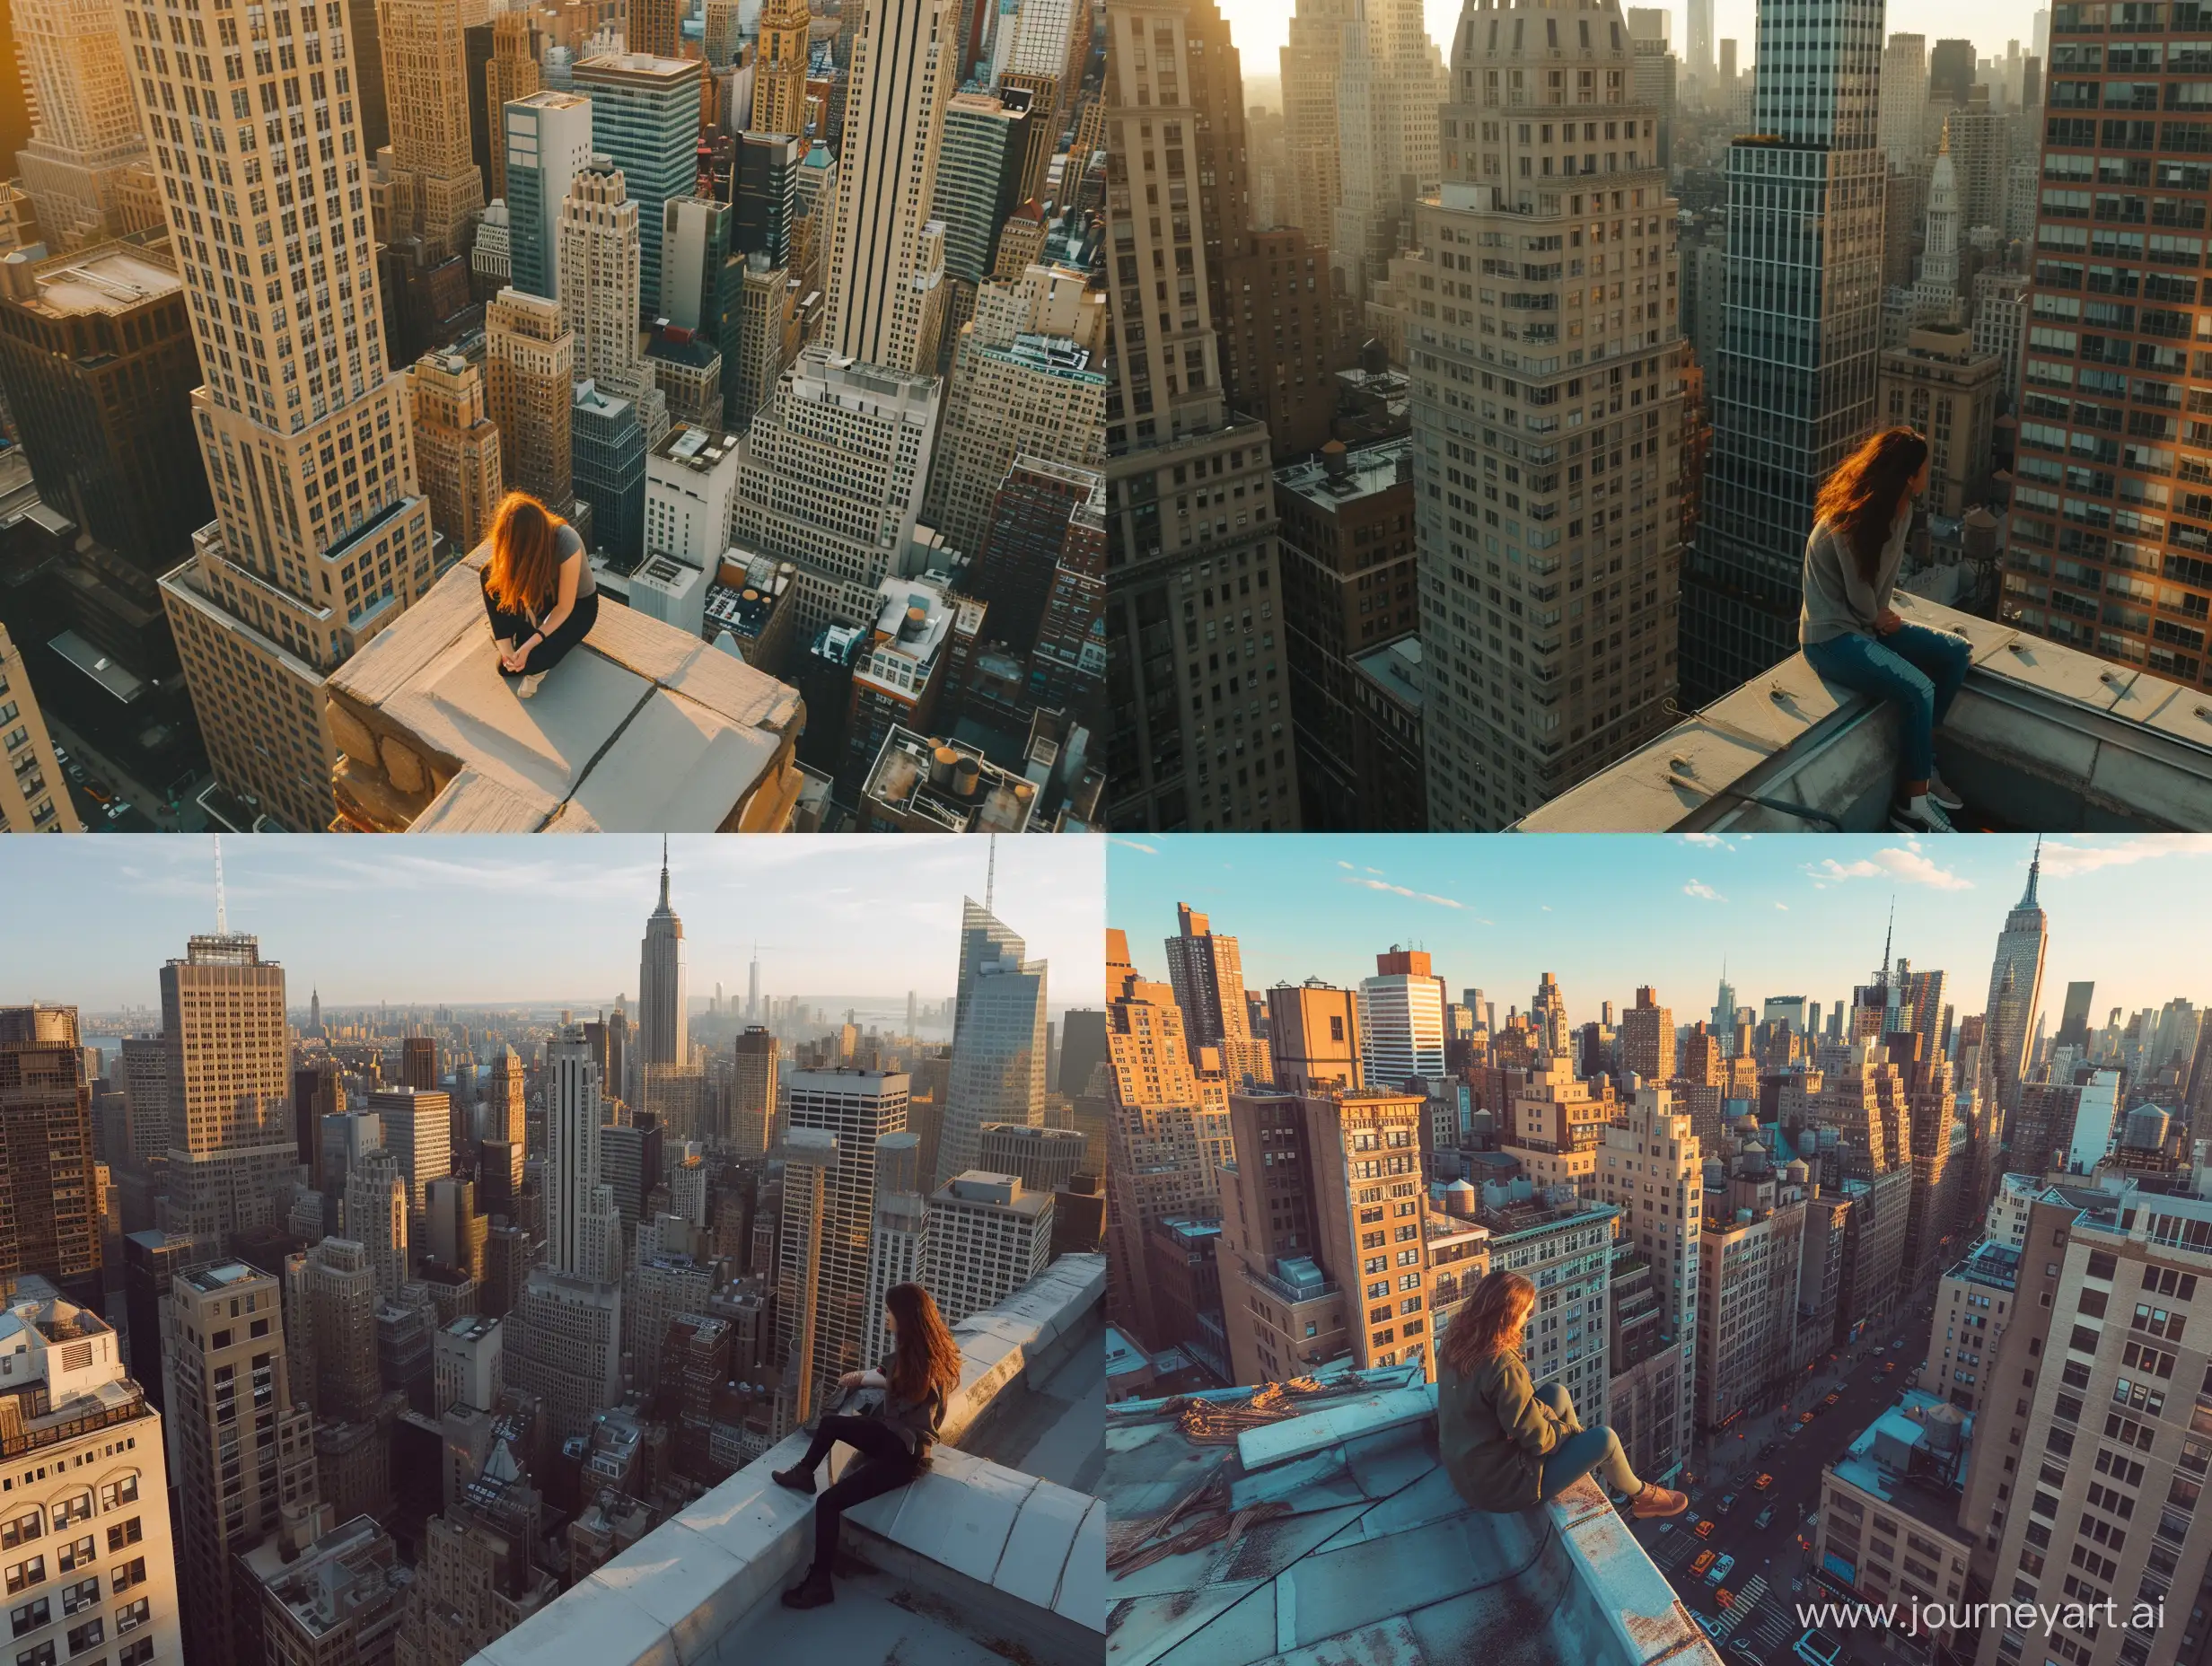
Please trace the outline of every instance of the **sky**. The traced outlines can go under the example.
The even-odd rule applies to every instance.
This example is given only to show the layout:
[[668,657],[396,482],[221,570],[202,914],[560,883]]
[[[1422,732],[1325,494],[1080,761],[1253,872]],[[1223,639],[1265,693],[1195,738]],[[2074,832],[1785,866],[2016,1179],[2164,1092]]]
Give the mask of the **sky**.
[[[657,901],[661,843],[656,837],[604,834],[581,837],[253,837],[222,841],[229,929],[259,934],[262,954],[286,966],[288,1001],[299,1006],[318,988],[327,1006],[398,1003],[605,1003],[619,991],[635,998],[641,934]],[[684,925],[689,995],[703,999],[717,981],[742,996],[752,943],[759,943],[763,992],[782,995],[943,999],[953,991],[961,896],[984,898],[990,840],[964,835],[786,837],[696,835],[671,839],[672,905]],[[0,890],[10,897],[0,927],[0,1005],[36,1000],[95,1011],[159,1003],[159,966],[182,955],[189,935],[215,929],[213,840],[203,837],[121,837],[7,840],[0,856]],[[1036,836],[997,839],[995,910],[1049,967],[1052,1009],[1101,1004],[1103,843],[1095,837]]]
[[[1138,971],[1165,980],[1164,938],[1176,933],[1179,900],[1211,916],[1214,930],[1239,937],[1248,989],[1317,976],[1343,986],[1374,974],[1375,954],[1394,945],[1426,949],[1451,993],[1480,986],[1503,1018],[1512,1006],[1525,1012],[1542,971],[1557,975],[1573,1022],[1593,1021],[1603,999],[1624,1008],[1648,982],[1684,1024],[1708,1013],[1725,963],[1742,1005],[1778,994],[1843,1001],[1880,964],[1889,906],[1896,906],[1895,956],[1949,974],[1959,1016],[1982,1011],[1997,936],[2023,889],[2034,840],[1992,834],[1925,842],[1847,836],[1304,836],[1113,837],[1109,863],[1109,925],[1127,930]],[[2183,997],[2202,1007],[2212,1000],[2212,961],[2201,922],[2212,918],[2212,835],[2045,839],[2039,896],[2050,924],[2042,1004],[2055,1030],[2068,980],[2095,980],[2094,1017]]]
[[[1930,39],[1971,39],[1979,57],[2003,56],[2007,39],[2019,39],[2024,51],[2032,48],[2033,14],[2038,6],[2024,0],[1950,0],[1939,5],[1933,0],[1898,0],[1887,7],[1884,33],[1922,33]],[[1274,78],[1294,0],[1218,0],[1230,23],[1247,78]],[[1748,66],[1754,55],[1756,7],[1753,0],[1715,0],[1715,39],[1737,39],[1740,61]],[[1424,0],[1430,37],[1441,45],[1452,39],[1462,9],[1456,0]],[[1672,17],[1671,39],[1677,53],[1687,50],[1687,0],[1661,0]]]

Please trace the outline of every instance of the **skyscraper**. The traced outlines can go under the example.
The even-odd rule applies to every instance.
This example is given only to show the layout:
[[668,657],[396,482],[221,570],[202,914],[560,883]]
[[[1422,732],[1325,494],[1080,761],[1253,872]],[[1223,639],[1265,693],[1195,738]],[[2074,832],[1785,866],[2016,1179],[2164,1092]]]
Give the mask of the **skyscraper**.
[[689,1063],[683,926],[671,907],[665,839],[659,901],[649,919],[641,944],[637,1057],[641,1065]]
[[1437,1084],[1445,1079],[1444,983],[1433,972],[1426,951],[1393,949],[1376,957],[1377,974],[1362,981],[1358,995],[1364,1077],[1369,1085],[1396,1092],[1416,1077]]
[[2037,1022],[2047,939],[2047,918],[2037,899],[2040,863],[2040,838],[2021,899],[2008,914],[1997,941],[1985,1012],[1986,1054],[2000,1110],[2009,1123],[2029,1062],[2029,1040]]
[[576,338],[565,326],[558,302],[518,287],[503,288],[487,311],[486,380],[489,415],[501,434],[500,457],[505,485],[530,493],[563,513],[573,497],[573,383]]
[[547,1159],[545,1185],[546,1257],[549,1270],[585,1281],[607,1282],[619,1271],[620,1226],[610,1188],[601,1184],[600,1129],[604,1115],[600,1069],[581,1026],[566,1025],[547,1046],[546,1081]]
[[512,284],[528,294],[557,299],[558,276],[557,226],[575,174],[589,163],[594,149],[592,104],[588,97],[568,91],[547,90],[526,93],[504,107],[502,145]]
[[290,1123],[289,1035],[282,966],[261,960],[255,937],[224,934],[193,936],[184,959],[170,960],[161,970],[162,1034],[168,1049],[171,1231],[190,1234],[215,1251],[234,1232],[276,1224],[297,1155]]
[[940,1187],[978,1164],[981,1126],[990,1122],[1038,1125],[1042,1119],[1047,1051],[1047,962],[1026,960],[1024,942],[974,900],[964,899],[953,1040],[944,1118],[939,1138],[935,1181]]
[[1352,295],[1365,301],[1374,285],[1387,277],[1391,258],[1402,247],[1404,225],[1415,195],[1436,176],[1439,156],[1439,109],[1447,96],[1442,66],[1426,34],[1420,0],[1363,0],[1339,31],[1337,90],[1339,191],[1332,226],[1305,227],[1311,238],[1329,243],[1331,267]]
[[1235,936],[1212,932],[1209,917],[1179,903],[1177,934],[1164,941],[1167,965],[1193,1067],[1198,1067],[1200,1048],[1218,1048],[1221,1066],[1232,1083],[1241,1083],[1248,1074],[1269,1080],[1266,1042],[1252,1037],[1242,971],[1241,944]]
[[[1281,715],[1266,705],[1285,677],[1279,630],[1262,627],[1251,597],[1280,594],[1267,429],[1228,407],[1217,329],[1235,314],[1223,267],[1250,247],[1244,110],[1236,50],[1214,0],[1168,0],[1116,8],[1108,14],[1107,145],[1125,171],[1131,203],[1184,194],[1185,212],[1118,215],[1115,224],[1112,381],[1106,401],[1108,543],[1116,576],[1106,614],[1106,652],[1130,680],[1117,700],[1128,715],[1109,778],[1109,818],[1118,828],[1294,831],[1298,824],[1295,765]],[[1173,306],[1159,305],[1154,286],[1175,273]]]
[[414,1227],[423,1222],[429,1183],[451,1174],[451,1097],[446,1092],[409,1087],[375,1089],[369,1096],[369,1109],[379,1117],[385,1147],[398,1162],[406,1179],[410,1224]]
[[[564,327],[576,339],[576,380],[592,381],[607,399],[628,400],[636,410],[647,449],[658,443],[667,427],[666,401],[640,348],[643,221],[639,203],[630,197],[625,173],[602,155],[594,155],[572,179],[556,225],[558,288]],[[614,548],[613,528],[600,528],[602,537]],[[654,247],[658,249],[662,216],[656,213]]]
[[[146,141],[137,124],[123,28],[114,9],[98,0],[13,0],[12,25],[23,85],[35,102],[35,134],[16,153],[15,163],[48,241],[57,252],[160,224],[160,207],[147,170]],[[129,22],[130,38],[138,39],[144,19]]]
[[1899,33],[1890,35],[1881,58],[1876,138],[1891,171],[1914,172],[1924,163],[1926,147],[1923,131],[1929,95],[1927,39],[1924,35]]
[[689,7],[676,0],[630,0],[627,22],[626,43],[631,51],[667,58],[676,58],[682,49],[680,19]]
[[638,307],[660,295],[663,220],[658,207],[671,197],[690,195],[696,186],[705,70],[702,61],[633,51],[619,57],[587,57],[574,68],[574,90],[591,101],[592,149],[610,157],[637,202],[648,209],[638,220],[640,284],[636,301]]
[[774,1125],[778,1097],[778,1037],[764,1026],[750,1025],[733,1039],[729,1111],[729,1131],[740,1155],[757,1157],[764,1153],[774,1142]]
[[0,1276],[40,1274],[73,1302],[95,1302],[102,1293],[103,1252],[92,1143],[91,1090],[79,1042],[77,1013],[74,1007],[0,1007]]
[[1759,12],[1752,134],[1730,149],[1728,285],[1700,525],[1683,566],[1681,651],[1684,703],[1703,706],[1795,652],[1804,557],[1817,487],[1873,425],[1878,354],[1885,161],[1878,145],[1876,99],[1883,49],[1881,10],[1849,0],[1817,0],[1809,7],[1767,5]]
[[951,1177],[931,1197],[926,1213],[926,1280],[949,1323],[997,1304],[1045,1269],[1051,1239],[1053,1203],[1051,1193],[1027,1188],[1016,1176],[971,1171]]
[[396,1299],[408,1277],[411,1215],[406,1172],[395,1153],[381,1145],[367,1151],[349,1165],[345,1179],[344,1229],[349,1240],[360,1243],[381,1298]]
[[944,103],[959,84],[958,51],[953,41],[960,8],[943,0],[859,0],[838,166],[838,190],[826,274],[824,338],[839,353],[890,372],[908,374],[933,371],[944,303],[943,236],[930,237]]
[[919,1170],[920,1137],[908,1130],[879,1135],[876,1144],[874,1182],[875,1206],[871,1239],[866,1311],[867,1325],[860,1357],[881,1361],[890,1350],[884,1304],[888,1291],[899,1284],[925,1278],[927,1198]]
[[761,133],[803,140],[808,132],[807,90],[811,10],[805,0],[767,0],[760,11],[750,127]]
[[[1528,4],[1493,10],[1458,33],[1440,197],[1415,207],[1416,253],[1398,265],[1411,370],[1428,815],[1438,830],[1505,827],[1670,723],[1681,480],[1673,217],[1657,152],[1657,110],[1634,101],[1630,39],[1617,4],[1567,19]],[[1515,288],[1478,287],[1481,258],[1463,251],[1505,239],[1521,249],[1559,250],[1561,260],[1514,262]],[[1532,83],[1584,120],[1547,123],[1520,119],[1515,92]],[[1411,299],[1421,283],[1445,285],[1453,303],[1433,323]],[[1581,621],[1595,590],[1603,590],[1603,619]],[[1624,276],[1584,288],[1576,279],[1602,271]],[[1472,469],[1446,461],[1454,445]]]
[[1324,244],[1332,233],[1342,181],[1338,93],[1346,29],[1354,25],[1355,0],[1299,0],[1286,23],[1286,42],[1278,51],[1284,119],[1285,167],[1291,187],[1286,223],[1306,232],[1310,241]]
[[487,413],[485,363],[482,355],[435,351],[417,361],[407,372],[420,476],[434,529],[445,538],[451,553],[471,551],[485,535],[502,493],[501,431]]
[[835,1152],[821,1169],[821,1214],[810,1220],[797,1185],[790,1183],[778,1231],[778,1341],[783,1355],[796,1362],[798,1327],[807,1304],[797,1284],[803,1261],[813,1267],[813,1345],[809,1363],[815,1385],[831,1384],[843,1372],[860,1367],[873,1317],[865,1311],[875,1201],[875,1161],[880,1136],[906,1130],[909,1078],[903,1073],[838,1069],[793,1071],[787,1075],[788,1131],[818,1143],[833,1136]]
[[488,146],[489,175],[485,184],[490,199],[504,199],[507,194],[505,106],[539,92],[543,84],[539,55],[540,39],[532,13],[506,10],[492,16],[493,52],[485,67],[487,108],[493,128]]
[[475,222],[485,208],[484,180],[474,162],[462,31],[470,14],[482,6],[469,0],[375,0],[391,142],[377,157],[372,197],[381,197],[379,231],[386,241],[419,238],[426,260],[433,264],[467,251]]

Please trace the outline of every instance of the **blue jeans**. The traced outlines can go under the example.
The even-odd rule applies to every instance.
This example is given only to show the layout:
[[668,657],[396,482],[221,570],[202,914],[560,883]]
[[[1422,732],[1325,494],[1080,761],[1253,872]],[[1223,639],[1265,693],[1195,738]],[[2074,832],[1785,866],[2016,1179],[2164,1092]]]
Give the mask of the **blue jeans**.
[[1548,1501],[1574,1482],[1594,1470],[1616,1492],[1633,1497],[1644,1485],[1633,1473],[1615,1433],[1608,1425],[1584,1431],[1576,1416],[1569,1395],[1562,1385],[1551,1382],[1538,1390],[1536,1399],[1549,1407],[1568,1434],[1540,1462],[1540,1496]]
[[1881,638],[1851,634],[1804,646],[1804,656],[1823,680],[1900,706],[1904,780],[1921,781],[1929,778],[1934,762],[1934,733],[1962,684],[1971,662],[1971,644],[1962,637],[1906,623]]

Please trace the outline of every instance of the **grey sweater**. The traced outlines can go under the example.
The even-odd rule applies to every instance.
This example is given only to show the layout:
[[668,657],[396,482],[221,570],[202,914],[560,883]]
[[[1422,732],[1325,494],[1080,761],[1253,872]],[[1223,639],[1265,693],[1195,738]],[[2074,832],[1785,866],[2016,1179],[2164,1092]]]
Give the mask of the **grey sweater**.
[[1875,619],[1889,607],[1911,521],[1909,503],[1900,505],[1899,515],[1882,550],[1874,583],[1869,585],[1862,576],[1856,555],[1832,524],[1822,520],[1809,536],[1804,565],[1800,645],[1810,645],[1846,635],[1875,636]]

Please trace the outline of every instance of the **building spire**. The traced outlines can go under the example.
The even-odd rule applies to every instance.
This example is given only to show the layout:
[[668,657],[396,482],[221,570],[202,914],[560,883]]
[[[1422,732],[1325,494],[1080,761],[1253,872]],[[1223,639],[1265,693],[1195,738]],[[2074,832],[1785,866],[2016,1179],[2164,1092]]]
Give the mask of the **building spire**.
[[1894,895],[1890,905],[1888,925],[1885,929],[1885,941],[1882,961],[1877,978],[1877,986],[1886,989],[1889,983],[1892,963],[1891,953],[1893,943],[1894,908]]
[[670,910],[668,853],[667,836],[664,832],[663,860],[661,874],[660,908],[663,913]]
[[2040,861],[2041,834],[2037,838],[2025,890],[2019,907],[2022,910],[2038,908],[2037,892],[2040,873]]

